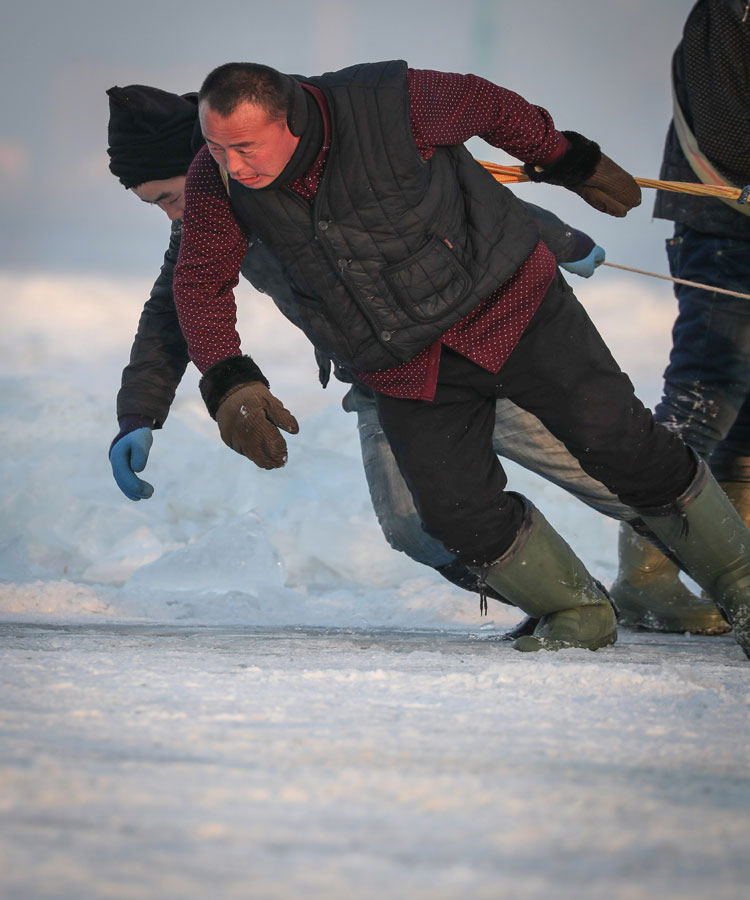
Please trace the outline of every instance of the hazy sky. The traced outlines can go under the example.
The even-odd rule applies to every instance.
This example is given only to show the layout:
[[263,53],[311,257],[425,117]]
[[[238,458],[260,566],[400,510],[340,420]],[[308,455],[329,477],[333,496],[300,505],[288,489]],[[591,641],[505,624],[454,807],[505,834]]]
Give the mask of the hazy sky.
[[[167,219],[130,196],[108,172],[106,151],[107,87],[145,82],[179,92],[195,90],[212,67],[230,60],[257,60],[294,73],[313,74],[365,60],[404,58],[413,66],[480,74],[548,108],[559,127],[576,130],[598,141],[609,155],[641,177],[657,177],[666,127],[670,116],[668,64],[693,0],[567,0],[563,3],[524,3],[520,0],[467,0],[463,3],[417,0],[287,2],[164,0],[67,0],[54,5],[44,0],[5,0],[0,18],[0,71],[4,87],[0,123],[0,268],[7,271],[156,272],[167,240]],[[663,239],[671,227],[650,221],[654,192],[646,192],[643,207],[622,221],[605,218],[560,188],[518,186],[518,194],[551,208],[604,244],[612,261],[665,271]],[[500,153],[477,140],[469,147],[479,157],[501,160]]]

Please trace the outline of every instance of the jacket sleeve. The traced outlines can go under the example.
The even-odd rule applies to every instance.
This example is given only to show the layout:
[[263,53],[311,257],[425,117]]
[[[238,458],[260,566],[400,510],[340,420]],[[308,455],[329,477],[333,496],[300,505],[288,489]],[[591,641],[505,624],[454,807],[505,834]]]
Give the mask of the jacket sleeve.
[[172,226],[170,241],[161,270],[142,312],[130,356],[130,362],[123,371],[121,385],[117,398],[117,411],[118,419],[125,415],[137,414],[152,417],[155,421],[155,427],[161,427],[166,419],[177,388],[189,361],[187,345],[179,324],[173,296],[173,274],[179,251],[183,224],[175,221]]
[[238,283],[241,265],[248,248],[248,239],[234,216],[218,167],[204,145],[195,158],[186,176],[182,240],[174,277],[174,297],[178,315],[191,359],[202,374],[219,361],[241,355],[240,339],[236,329],[236,307],[234,288]]
[[594,241],[582,232],[569,226],[553,213],[548,210],[525,201],[520,201],[537,226],[540,238],[554,255],[558,264],[568,262],[572,262],[585,256],[594,246]]
[[407,76],[410,104],[412,134],[420,152],[442,145],[461,145],[475,135],[529,164],[547,165],[563,155],[568,145],[567,139],[555,126],[551,116],[545,109],[530,103],[518,94],[477,76],[408,68]]

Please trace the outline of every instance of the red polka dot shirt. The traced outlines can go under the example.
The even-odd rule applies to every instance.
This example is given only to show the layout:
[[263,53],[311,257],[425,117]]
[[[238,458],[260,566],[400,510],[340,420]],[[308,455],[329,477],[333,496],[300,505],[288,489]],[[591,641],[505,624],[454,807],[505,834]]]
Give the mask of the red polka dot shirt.
[[[233,290],[238,281],[240,265],[249,243],[232,212],[219,169],[205,146],[196,156],[186,181],[184,222],[180,253],[174,276],[175,302],[191,358],[202,373],[219,360],[241,354]],[[530,104],[519,95],[476,76],[411,69],[407,73],[410,98],[412,135],[423,159],[430,159],[439,145],[459,145],[476,135],[527,163],[546,165],[563,155],[568,140],[556,130],[547,110]],[[355,373],[357,378],[378,392],[399,398],[433,400],[436,386],[442,345],[448,346],[490,372],[498,372],[518,342],[556,273],[555,257],[541,241],[521,267],[474,310],[411,360],[390,369]],[[288,185],[306,199],[312,201],[326,162],[329,145],[327,111],[320,91],[313,91],[323,110],[326,132],[323,148],[309,172]]]

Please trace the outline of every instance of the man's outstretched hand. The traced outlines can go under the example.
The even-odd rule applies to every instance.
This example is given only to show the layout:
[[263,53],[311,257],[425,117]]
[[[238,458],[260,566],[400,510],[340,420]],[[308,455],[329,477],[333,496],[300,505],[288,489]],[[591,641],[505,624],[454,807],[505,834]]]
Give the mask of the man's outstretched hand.
[[139,478],[136,473],[143,471],[147,463],[153,439],[151,427],[141,427],[117,437],[111,447],[109,456],[114,477],[119,488],[129,499],[136,501],[148,498],[152,496],[154,489],[151,484]]
[[269,390],[264,383],[257,381],[236,386],[225,394],[217,410],[216,417],[222,439],[234,451],[248,458],[261,468],[270,469],[282,467],[288,459],[287,445],[280,430],[293,434],[298,433],[299,427],[295,418]]
[[592,276],[599,265],[605,261],[606,255],[604,248],[595,244],[588,254],[580,259],[559,263],[560,268],[562,268],[581,277],[588,278]]

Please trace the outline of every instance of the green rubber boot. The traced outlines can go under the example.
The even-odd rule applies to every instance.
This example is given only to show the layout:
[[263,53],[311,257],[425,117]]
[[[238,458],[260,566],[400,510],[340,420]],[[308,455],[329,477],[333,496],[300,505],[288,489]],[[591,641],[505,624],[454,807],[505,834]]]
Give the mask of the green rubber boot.
[[626,627],[638,627],[654,631],[702,634],[721,634],[729,631],[730,627],[712,599],[704,595],[700,597],[694,595],[679,578],[680,568],[645,538],[641,536],[629,525],[623,522],[620,526],[618,542],[618,575],[610,590],[610,596],[617,610],[618,623]]
[[567,544],[532,504],[524,498],[526,513],[522,528],[513,544],[505,554],[482,571],[486,583],[512,602],[528,615],[540,619],[532,634],[519,636],[511,645],[519,651],[556,650],[567,648],[583,648],[593,650],[613,644],[617,637],[615,615],[606,593],[589,573]]
[[718,604],[732,627],[736,641],[750,659],[750,533],[727,496],[711,474],[705,462],[700,459],[696,476],[691,485],[675,503],[676,512],[665,509],[654,515],[657,511],[638,511],[648,526],[678,558],[692,577]]
[[[747,528],[750,528],[750,482],[725,481],[717,479],[720,486],[725,493]],[[704,589],[701,594],[702,600],[713,603],[712,599]],[[707,632],[713,634],[722,633],[718,631]],[[726,630],[731,630],[727,622]]]

